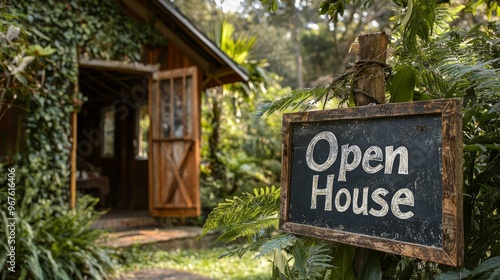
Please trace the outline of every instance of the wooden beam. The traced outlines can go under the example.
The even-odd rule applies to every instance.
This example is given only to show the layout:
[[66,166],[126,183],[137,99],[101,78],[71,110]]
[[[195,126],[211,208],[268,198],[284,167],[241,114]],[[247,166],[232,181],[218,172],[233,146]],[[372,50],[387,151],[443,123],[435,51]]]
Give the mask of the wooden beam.
[[91,76],[83,71],[82,73],[88,78],[90,79],[104,88],[114,94],[120,96],[121,94],[117,91],[109,86],[103,82],[97,79],[95,79]]
[[79,68],[87,68],[105,70],[114,70],[123,72],[138,73],[153,73],[159,70],[159,65],[147,65],[140,63],[129,63],[121,61],[117,61],[109,60],[111,61],[93,59],[89,60],[80,57],[79,62]]
[[88,88],[93,92],[101,96],[102,97],[107,98],[110,97],[106,95],[102,93],[102,92],[91,85],[89,84],[91,83],[83,83],[83,87],[82,85],[81,88]]
[[100,70],[100,74],[101,73],[108,78],[111,79],[125,88],[129,91],[131,91],[131,87],[130,85],[123,82],[119,80],[114,76],[106,72],[107,71]]

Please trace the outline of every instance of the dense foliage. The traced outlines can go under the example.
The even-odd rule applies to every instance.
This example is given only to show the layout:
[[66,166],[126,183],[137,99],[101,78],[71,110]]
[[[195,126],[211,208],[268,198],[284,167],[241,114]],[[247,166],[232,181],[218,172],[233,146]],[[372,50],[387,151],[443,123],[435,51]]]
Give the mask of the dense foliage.
[[251,115],[260,99],[283,94],[274,76],[265,70],[266,62],[262,60],[251,60],[251,53],[256,41],[255,37],[241,35],[235,37],[233,25],[225,21],[216,25],[215,31],[208,34],[217,45],[237,63],[247,68],[249,73],[249,81],[206,90],[203,97],[202,118],[202,159],[201,180],[202,206],[209,211],[225,198],[240,194],[263,184],[272,184],[278,181],[278,176],[280,168],[279,158],[280,154],[280,146],[277,140],[280,132],[280,121],[277,117],[265,119],[256,119]]
[[[16,186],[17,244],[16,274],[2,274],[1,278],[42,279],[82,279],[88,277],[99,279],[110,269],[111,263],[103,250],[95,243],[100,234],[90,229],[90,222],[95,219],[94,204],[84,199],[79,201],[79,206],[74,210],[69,209],[68,196],[70,133],[70,113],[77,109],[74,102],[82,97],[78,90],[78,57],[113,59],[137,61],[141,58],[144,45],[165,44],[164,39],[155,35],[154,28],[148,23],[135,21],[121,10],[114,1],[12,1],[1,8],[3,18],[0,24],[2,39],[9,44],[2,45],[2,102],[28,110],[21,125],[17,126],[25,136],[24,148],[0,163],[0,180],[6,183],[7,176],[6,168],[16,168]],[[0,186],[0,203],[7,206],[6,184]],[[6,254],[2,253],[0,267],[6,268]],[[1,239],[2,251],[7,249],[6,239]],[[12,29],[21,35],[17,42]],[[7,217],[6,210],[2,208],[2,218]],[[7,234],[6,228],[1,227],[1,234]]]
[[[389,62],[393,72],[386,85],[389,102],[397,102],[456,97],[463,99],[464,109],[463,127],[464,139],[464,201],[465,267],[458,269],[423,261],[387,254],[368,252],[361,254],[352,247],[296,237],[275,232],[278,219],[278,203],[269,196],[279,199],[278,189],[262,189],[253,195],[247,194],[222,203],[209,217],[205,226],[205,232],[214,229],[222,229],[224,233],[220,238],[229,242],[242,236],[252,241],[229,253],[242,255],[248,251],[258,251],[260,256],[267,254],[272,260],[274,268],[273,279],[436,279],[460,279],[497,279],[500,274],[500,222],[499,218],[500,178],[499,127],[500,57],[499,41],[500,27],[498,22],[485,20],[498,17],[500,6],[498,1],[472,1],[466,5],[460,5],[429,1],[410,0],[406,1],[393,1],[397,12],[392,18],[393,30],[391,34],[394,53]],[[348,102],[351,96],[352,69],[347,69],[337,75],[330,84],[314,88],[294,91],[284,98],[263,103],[259,114],[269,114],[277,111],[334,108],[339,104],[339,99]],[[341,19],[345,10],[356,1],[323,1],[320,12],[328,15],[334,22]],[[481,10],[488,17],[480,19],[482,23],[470,20],[473,12],[481,15]],[[272,10],[276,10],[280,2],[275,0],[262,0]],[[361,11],[371,5],[374,1],[361,1]]]

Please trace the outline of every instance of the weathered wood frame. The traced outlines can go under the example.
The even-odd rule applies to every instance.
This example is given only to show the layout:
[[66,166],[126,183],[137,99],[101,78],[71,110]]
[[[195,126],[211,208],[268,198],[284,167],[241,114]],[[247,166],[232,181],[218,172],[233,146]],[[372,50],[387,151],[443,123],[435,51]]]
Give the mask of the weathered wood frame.
[[[280,223],[280,228],[285,232],[328,240],[376,250],[440,263],[453,266],[461,266],[463,262],[463,238],[462,168],[463,162],[461,101],[457,99],[444,99],[440,100],[399,103],[331,110],[284,114],[283,119],[282,168],[281,182],[282,180]],[[442,215],[442,236],[443,244],[442,248],[434,247],[359,234],[295,223],[288,221],[290,200],[291,147],[292,123],[318,122],[336,120],[355,120],[422,115],[440,114],[442,119],[442,184],[443,188]]]

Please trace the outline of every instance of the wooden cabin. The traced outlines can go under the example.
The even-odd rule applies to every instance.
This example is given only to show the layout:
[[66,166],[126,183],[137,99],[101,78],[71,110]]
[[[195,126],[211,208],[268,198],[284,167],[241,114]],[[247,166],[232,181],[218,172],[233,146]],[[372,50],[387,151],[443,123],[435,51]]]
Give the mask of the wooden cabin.
[[[101,198],[101,206],[107,209],[133,211],[148,211],[152,217],[191,217],[200,215],[200,188],[199,184],[200,162],[200,117],[201,107],[200,100],[202,91],[208,88],[247,80],[247,72],[241,68],[202,33],[167,0],[116,0],[127,10],[131,17],[149,20],[154,18],[156,28],[167,41],[167,47],[146,49],[141,63],[127,63],[120,61],[88,60],[80,57],[78,86],[86,99],[79,111],[72,115],[72,139],[77,139],[71,153],[71,202],[74,207],[77,192],[90,193]],[[15,123],[15,115],[5,119],[5,126]]]

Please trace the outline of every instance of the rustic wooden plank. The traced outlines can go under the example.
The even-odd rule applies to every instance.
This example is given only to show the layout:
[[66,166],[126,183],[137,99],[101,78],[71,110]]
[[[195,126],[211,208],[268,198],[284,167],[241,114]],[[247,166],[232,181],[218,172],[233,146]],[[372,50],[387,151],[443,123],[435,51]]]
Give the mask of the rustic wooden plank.
[[[176,169],[179,170],[184,170],[187,160],[189,153],[192,149],[194,142],[195,141],[192,141],[187,143],[189,144],[185,146],[188,148],[184,148],[183,154],[180,160],[176,163],[175,162],[175,167],[171,167]],[[173,183],[176,181],[172,181],[172,182],[168,184],[166,189],[167,193],[165,199],[163,200],[165,204],[166,203],[170,202],[175,192],[175,187],[174,189]]]
[[291,174],[290,169],[289,156],[291,153],[290,144],[291,126],[291,122],[293,118],[293,115],[283,115],[282,134],[282,149],[281,172],[281,191],[280,220],[279,218],[280,229],[288,221],[289,205],[290,174]]
[[182,196],[188,207],[192,207],[193,203],[190,197],[183,179],[176,167],[175,160],[168,154],[167,153],[167,157],[168,161],[172,164],[169,165],[177,181],[179,188],[180,193]]
[[191,79],[191,86],[192,100],[191,98],[192,106],[192,119],[190,120],[192,127],[192,132],[189,136],[195,141],[193,145],[193,152],[192,163],[190,169],[190,177],[193,181],[191,185],[193,197],[194,205],[198,214],[201,215],[200,180],[201,150],[201,100],[200,102],[201,94],[200,87],[202,80],[202,73],[201,69],[193,67],[190,71]]
[[184,208],[176,206],[172,206],[171,208],[156,208],[151,211],[152,216],[165,217],[195,217],[199,216],[201,213],[200,209],[194,208]]
[[388,253],[404,255],[410,257],[422,259],[424,255],[424,259],[428,260],[453,266],[456,266],[457,262],[451,258],[449,253],[444,250],[444,249],[401,242],[396,242],[389,240],[366,235],[353,235],[355,234],[334,230],[327,230],[323,228],[315,227],[301,224],[287,223],[282,226],[282,230],[300,235],[308,236],[355,246],[367,248]]
[[461,109],[462,107],[461,100],[450,100],[443,110],[442,117],[443,115],[443,234],[445,235],[443,247],[453,260],[456,260],[455,266],[459,266],[463,265],[464,252],[463,243],[464,245],[463,226],[463,203],[462,188],[463,180],[461,168],[457,169],[463,165],[462,136],[462,122]]
[[447,100],[433,100],[431,101],[423,101],[411,102],[415,106],[409,106],[408,103],[391,103],[374,106],[368,106],[348,108],[342,108],[342,110],[332,110],[312,111],[297,113],[288,113],[284,115],[290,123],[303,122],[322,121],[326,119],[339,119],[343,120],[354,119],[371,119],[402,116],[408,116],[426,114],[439,114],[443,111],[441,108],[447,104]]

